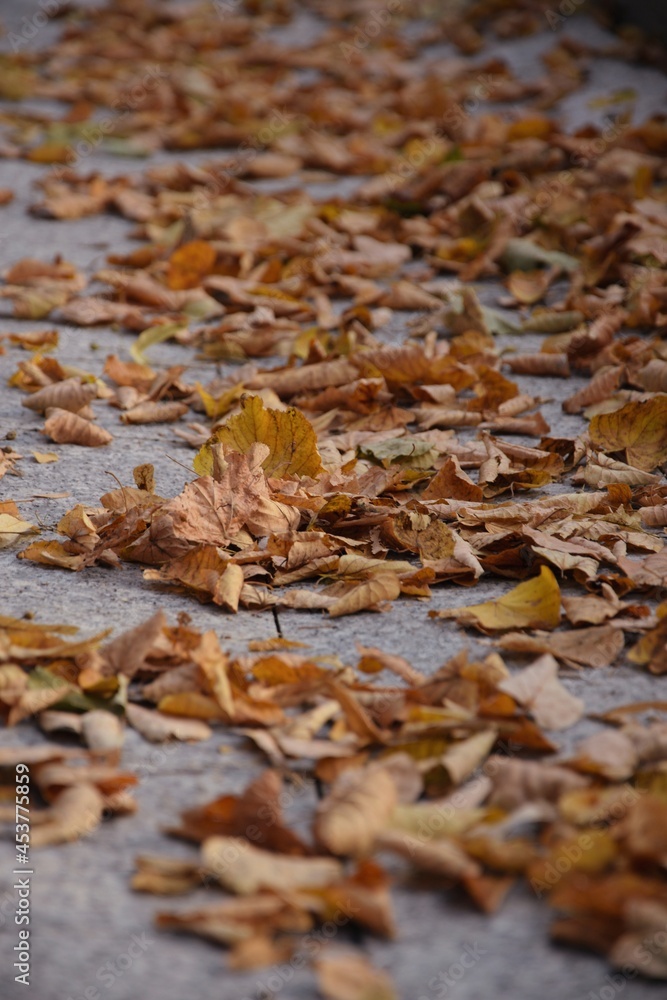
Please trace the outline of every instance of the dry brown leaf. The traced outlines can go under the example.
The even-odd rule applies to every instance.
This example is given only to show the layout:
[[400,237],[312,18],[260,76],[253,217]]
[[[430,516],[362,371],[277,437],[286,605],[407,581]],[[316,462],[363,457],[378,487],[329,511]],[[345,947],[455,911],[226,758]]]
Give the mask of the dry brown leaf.
[[317,809],[314,825],[315,838],[319,845],[335,855],[366,855],[373,847],[376,837],[388,822],[398,801],[396,785],[390,773],[379,766],[346,770],[336,781],[328,796],[323,799]]
[[92,665],[104,676],[123,674],[130,678],[142,669],[150,652],[160,637],[167,623],[163,611],[158,611],[153,616],[134,628],[124,632],[91,656]]
[[499,638],[498,643],[501,648],[520,654],[550,654],[567,665],[575,668],[585,666],[596,668],[607,666],[614,662],[623,650],[624,640],[622,630],[608,625],[598,627],[584,628],[553,633],[539,632],[529,635],[522,633],[509,633]]
[[100,751],[111,751],[118,750],[122,747],[124,740],[124,729],[118,716],[107,710],[99,709],[86,712],[81,719],[81,731],[85,743],[91,750]]
[[436,500],[453,498],[459,500],[480,502],[483,498],[483,492],[480,486],[474,483],[466,473],[461,469],[458,459],[454,456],[450,456],[431,480],[422,494],[423,500]]
[[48,410],[54,408],[76,413],[88,405],[98,394],[97,386],[91,382],[82,383],[78,378],[72,377],[44,387],[21,401],[22,405],[39,413],[44,413]]
[[114,439],[108,431],[77,415],[66,410],[55,408],[50,411],[42,432],[56,443],[65,443],[81,445],[88,447],[100,447],[108,444]]
[[201,856],[201,868],[225,889],[236,894],[246,896],[258,891],[267,889],[279,893],[289,893],[298,890],[313,890],[327,887],[341,878],[343,870],[339,861],[330,858],[281,856],[256,848],[247,839],[236,837],[211,837],[202,843]]
[[[312,922],[305,913],[272,893],[262,893],[238,899],[231,899],[203,909],[176,913],[162,912],[157,914],[156,923],[159,929],[196,934],[224,945],[232,945],[257,937],[258,932],[272,929],[304,933],[311,928]],[[188,878],[188,872],[184,871],[181,877],[183,881]],[[174,875],[174,882],[179,877],[177,869]],[[164,870],[165,859],[160,859]]]
[[375,968],[366,957],[353,953],[343,953],[339,955],[320,958],[315,964],[318,980],[318,986],[324,1000],[398,1000],[398,995],[388,974]]
[[31,848],[37,848],[64,843],[78,839],[91,833],[100,824],[105,805],[103,796],[95,785],[82,781],[74,784],[60,792],[54,803],[43,817],[39,825],[33,824],[31,835]]
[[647,400],[631,402],[611,413],[603,413],[592,418],[589,431],[593,445],[607,452],[624,452],[629,464],[649,472],[667,460],[667,395],[661,394]]
[[179,420],[188,410],[187,404],[174,401],[145,401],[125,411],[121,416],[121,422],[128,424],[164,423]]
[[421,838],[404,832],[385,830],[377,838],[376,845],[378,849],[397,854],[411,861],[416,868],[424,872],[457,880],[481,875],[481,867],[465,853],[463,849],[453,840],[441,838],[434,842],[425,841]]
[[398,577],[395,573],[387,572],[377,572],[371,579],[362,582],[352,587],[347,593],[333,601],[328,607],[329,615],[334,618],[376,607],[378,604],[398,598],[401,592],[401,585]]
[[567,793],[574,792],[586,787],[588,783],[584,777],[560,765],[550,765],[528,760],[514,759],[498,755],[489,759],[488,772],[492,777],[493,789],[488,801],[509,813],[527,803],[549,802],[554,803]]
[[602,776],[612,781],[624,781],[631,777],[637,769],[639,758],[632,740],[622,731],[607,731],[597,733],[586,739],[578,746],[576,756],[569,762],[571,766],[584,773]]
[[539,725],[548,730],[557,730],[567,728],[575,724],[582,716],[584,709],[584,702],[571,695],[561,684],[558,679],[558,662],[549,654],[544,654],[530,666],[497,685],[500,690],[511,696],[528,710]]
[[206,723],[198,719],[188,718],[182,718],[172,715],[168,715],[133,704],[127,704],[126,709],[126,717],[131,726],[150,742],[163,742],[169,740],[176,740],[190,742],[205,740],[212,736],[212,731]]

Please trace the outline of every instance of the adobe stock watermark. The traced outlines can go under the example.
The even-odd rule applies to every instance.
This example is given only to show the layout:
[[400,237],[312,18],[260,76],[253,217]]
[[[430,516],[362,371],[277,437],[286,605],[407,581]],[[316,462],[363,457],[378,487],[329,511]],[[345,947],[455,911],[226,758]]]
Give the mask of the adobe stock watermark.
[[490,74],[480,74],[466,98],[451,108],[443,115],[442,125],[435,129],[435,136],[444,137],[448,135],[455,138],[465,122],[471,118],[479,109],[481,103],[490,99],[497,86],[496,79]]
[[299,116],[285,109],[273,109],[270,118],[257,132],[243,140],[232,157],[225,161],[218,177],[214,177],[195,192],[192,206],[194,210],[205,210],[213,199],[225,192],[232,178],[245,172],[258,155],[272,145],[274,141],[297,121]]
[[450,964],[436,976],[429,980],[428,984],[429,994],[420,996],[417,1000],[440,1000],[451,995],[451,991],[462,981],[470,970],[474,968],[483,956],[487,953],[487,949],[476,941],[472,943],[467,943],[458,958]]
[[620,968],[620,972],[605,975],[605,984],[597,991],[591,990],[584,1000],[614,1000],[625,988],[629,980],[635,979],[640,973],[642,968],[648,966],[654,956],[660,955],[663,960],[667,950],[667,923],[663,929],[657,931],[653,934],[642,939],[633,949],[631,961],[624,963]]
[[355,55],[365,48],[386,29],[394,15],[402,11],[403,7],[403,0],[388,0],[382,8],[372,11],[364,23],[356,28],[355,35],[352,43],[341,42],[339,48],[347,63],[351,62]]
[[47,23],[58,14],[62,5],[58,0],[39,0],[39,9],[30,17],[26,16],[22,19],[20,32],[11,32],[8,37],[9,44],[13,52],[17,52],[32,41]]
[[[619,139],[630,127],[629,123],[610,122],[604,128],[598,137],[586,141],[581,150],[572,154],[570,158],[574,169],[585,169],[590,167],[606,152],[610,145]],[[540,190],[535,194],[527,208],[525,216],[528,221],[532,222],[549,207],[562,194],[576,181],[576,176],[571,169],[559,171],[558,175],[546,181]]]
[[212,6],[220,18],[228,17],[239,12],[239,9],[243,7],[244,3],[244,0],[213,0]]
[[51,176],[57,178],[80,161],[90,156],[95,150],[126,116],[137,109],[157,86],[159,82],[169,76],[169,71],[156,64],[152,66],[117,98],[110,105],[114,112],[97,121],[92,122],[81,129],[81,140],[68,146],[65,154],[66,164],[53,172]]
[[[538,898],[551,891],[556,884],[579,863],[586,853],[595,847],[595,841],[588,833],[581,833],[574,842],[563,845],[554,858],[546,863],[540,878],[531,878],[530,885]],[[609,824],[623,819],[629,810],[645,792],[629,785],[623,792],[621,796],[608,806],[604,806],[594,818],[594,822],[600,824]]]
[[551,30],[555,31],[588,0],[562,0],[556,11],[552,9],[545,11],[545,17]]
[[94,983],[98,983],[106,990],[110,990],[132,967],[137,960],[146,954],[155,942],[145,932],[139,935],[134,934],[130,937],[127,947],[112,959],[108,960],[97,969],[93,982],[68,996],[66,1000],[101,1000],[103,993]]
[[314,961],[321,949],[332,941],[343,927],[347,925],[358,912],[358,908],[352,904],[350,900],[346,900],[343,906],[339,907],[330,919],[326,921],[316,930],[311,931],[302,938],[298,948],[287,962],[272,967],[268,975],[255,983],[255,992],[253,997],[244,997],[243,1000],[271,1000],[291,982],[296,972]]

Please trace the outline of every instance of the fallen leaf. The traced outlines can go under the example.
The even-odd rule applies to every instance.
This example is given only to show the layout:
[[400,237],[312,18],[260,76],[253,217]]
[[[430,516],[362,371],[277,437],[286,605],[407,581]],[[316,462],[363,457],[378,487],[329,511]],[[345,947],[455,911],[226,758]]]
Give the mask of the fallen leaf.
[[454,618],[459,624],[474,626],[480,630],[489,632],[519,628],[535,628],[554,629],[560,622],[560,591],[554,575],[549,568],[542,566],[539,576],[520,584],[498,600],[475,605],[430,613],[431,617],[443,619]]
[[163,742],[169,740],[175,740],[193,742],[209,739],[212,734],[210,727],[203,721],[191,718],[181,718],[144,708],[138,705],[128,704],[126,708],[126,717],[131,726],[150,742]]
[[280,856],[255,847],[245,838],[216,836],[203,841],[201,852],[201,864],[204,871],[224,888],[238,895],[246,896],[263,889],[267,889],[280,893],[287,893],[299,890],[311,890],[325,887],[337,881],[342,876],[342,864],[331,858]]
[[366,957],[352,953],[344,953],[339,956],[324,957],[315,962],[319,989],[324,1000],[397,1000],[398,995],[388,974],[375,968]]
[[594,446],[608,452],[625,452],[628,463],[642,470],[650,471],[667,460],[667,395],[656,395],[652,399],[630,403],[611,413],[604,413],[593,417],[590,426],[590,437]]
[[114,439],[108,431],[77,415],[77,414],[54,407],[45,423],[43,433],[55,442],[60,444],[64,443],[82,445],[88,447],[100,447],[108,444]]
[[580,719],[584,710],[584,702],[568,693],[558,680],[558,662],[549,654],[544,654],[530,666],[499,684],[499,689],[512,697],[530,711],[536,722],[543,728],[559,730],[570,727]]
[[398,800],[396,786],[390,773],[379,766],[345,771],[334,784],[328,796],[319,804],[315,818],[314,831],[318,844],[333,854],[342,855],[363,855],[370,851],[377,835],[387,823],[393,812]]
[[[232,418],[215,433],[213,441],[221,442],[228,448],[246,454],[256,442],[266,445],[269,450],[262,467],[267,475],[277,478],[292,475],[316,477],[322,470],[315,432],[308,421],[299,411],[292,409],[285,411],[266,409],[260,396],[249,396],[241,400],[241,412]],[[200,475],[211,474],[210,442],[199,453],[194,462],[195,469]]]

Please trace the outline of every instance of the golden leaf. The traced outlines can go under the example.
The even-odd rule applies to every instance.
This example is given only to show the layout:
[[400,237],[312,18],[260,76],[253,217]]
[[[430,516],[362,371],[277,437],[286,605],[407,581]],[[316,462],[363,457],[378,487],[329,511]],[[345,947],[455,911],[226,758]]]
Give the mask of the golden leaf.
[[305,416],[294,408],[283,411],[266,409],[260,396],[249,396],[241,401],[241,412],[216,431],[214,435],[200,450],[193,463],[195,470],[201,475],[211,474],[213,467],[211,445],[221,441],[228,449],[245,454],[258,442],[268,446],[269,452],[262,465],[266,474],[277,478],[292,475],[317,477],[323,470],[317,447],[317,439],[314,429]]
[[458,608],[452,608],[430,613],[431,617],[445,619],[454,619],[463,625],[469,625],[488,632],[519,628],[554,629],[560,622],[560,591],[556,580],[551,570],[543,565],[539,576],[525,581],[497,600]]
[[216,251],[211,244],[203,240],[194,240],[184,244],[174,251],[169,260],[169,268],[167,278],[168,287],[173,290],[182,290],[197,287],[205,277],[211,273],[216,261]]
[[644,471],[650,471],[667,460],[667,395],[663,394],[648,400],[631,402],[611,413],[604,413],[594,416],[590,425],[590,438],[594,446],[608,452],[625,451],[628,463]]

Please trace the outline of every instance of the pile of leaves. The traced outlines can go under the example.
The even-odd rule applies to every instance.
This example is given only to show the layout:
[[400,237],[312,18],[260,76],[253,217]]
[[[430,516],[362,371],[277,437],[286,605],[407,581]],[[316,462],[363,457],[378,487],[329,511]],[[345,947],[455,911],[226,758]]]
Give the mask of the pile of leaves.
[[[48,809],[34,812],[33,846],[62,842],[90,833],[105,815],[130,813],[134,806],[127,790],[137,779],[116,769],[126,723],[151,741],[206,739],[213,724],[227,727],[250,740],[271,762],[241,795],[227,795],[187,810],[170,833],[200,846],[191,860],[167,856],[140,856],[132,883],[136,891],[179,896],[203,887],[228,895],[202,909],[157,914],[158,927],[202,935],[229,947],[232,968],[251,968],[286,960],[299,950],[301,937],[329,919],[390,939],[397,933],[389,885],[412,874],[428,873],[430,890],[459,888],[485,913],[496,911],[516,881],[524,879],[560,913],[552,929],[556,940],[588,946],[608,955],[611,962],[659,979],[667,974],[667,956],[661,931],[667,918],[665,765],[667,761],[667,722],[655,720],[665,703],[637,703],[618,708],[600,719],[608,727],[583,741],[569,759],[551,763],[543,758],[557,750],[546,733],[570,727],[581,717],[584,705],[558,682],[558,662],[547,653],[513,676],[496,651],[475,662],[462,652],[427,677],[400,657],[362,647],[356,669],[334,660],[310,657],[284,638],[253,643],[253,653],[233,659],[221,649],[214,631],[200,635],[185,619],[172,628],[160,614],[101,646],[102,636],[71,642],[62,638],[74,629],[3,619],[1,625],[0,704],[9,725],[34,714],[45,732],[78,734],[89,748],[87,755],[50,746],[3,751],[0,762],[9,785],[17,761],[28,762]],[[310,810],[309,836],[288,827],[282,807],[296,798]],[[389,682],[371,682],[382,671]],[[639,722],[650,709],[655,721]]]

